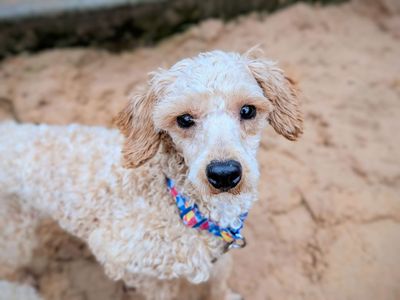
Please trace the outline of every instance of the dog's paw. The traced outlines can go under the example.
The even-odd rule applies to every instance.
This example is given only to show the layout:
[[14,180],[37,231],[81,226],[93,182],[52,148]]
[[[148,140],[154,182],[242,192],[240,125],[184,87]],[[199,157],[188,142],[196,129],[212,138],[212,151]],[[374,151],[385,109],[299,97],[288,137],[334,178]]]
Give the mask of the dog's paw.
[[227,294],[226,299],[227,300],[244,300],[244,297],[243,297],[239,294],[231,291]]

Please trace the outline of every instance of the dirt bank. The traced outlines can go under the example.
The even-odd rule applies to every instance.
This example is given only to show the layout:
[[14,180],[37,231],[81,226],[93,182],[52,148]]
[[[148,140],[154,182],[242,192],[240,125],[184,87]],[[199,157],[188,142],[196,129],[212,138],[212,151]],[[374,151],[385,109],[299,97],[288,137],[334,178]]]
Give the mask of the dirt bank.
[[[400,131],[400,17],[394,0],[378,4],[353,3],[321,8],[299,4],[267,17],[255,14],[224,24],[216,20],[207,21],[152,48],[144,48],[118,55],[92,50],[58,50],[11,58],[0,65],[0,119],[13,118],[23,121],[60,124],[75,123],[111,125],[111,118],[122,106],[131,90],[146,81],[146,73],[160,66],[167,66],[181,58],[211,49],[242,51],[260,43],[267,56],[279,61],[291,75],[297,79],[304,95],[305,134],[297,144],[286,141],[269,129],[265,133],[259,155],[262,174],[260,200],[251,212],[245,231],[250,246],[234,253],[236,262],[230,283],[248,299],[400,299],[400,145],[398,135]],[[20,274],[19,279],[33,283],[47,299],[137,299],[134,291],[123,289],[122,284],[110,282],[82,244],[62,234],[53,225],[45,225],[40,230],[44,247],[39,250],[34,263]]]

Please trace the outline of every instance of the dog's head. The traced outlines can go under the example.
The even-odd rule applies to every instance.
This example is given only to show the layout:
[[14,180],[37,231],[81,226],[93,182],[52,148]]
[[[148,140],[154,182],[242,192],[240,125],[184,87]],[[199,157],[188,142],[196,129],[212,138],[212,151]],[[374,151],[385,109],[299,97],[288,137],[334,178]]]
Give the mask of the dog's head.
[[269,123],[280,134],[290,140],[295,140],[302,132],[302,119],[294,85],[273,62],[259,58],[256,54],[250,52],[242,55],[216,51],[201,54],[194,58],[181,60],[168,70],[160,70],[152,74],[147,90],[134,98],[118,117],[117,124],[127,139],[123,150],[126,167],[137,168],[157,153],[162,133],[169,135],[177,151],[181,153],[188,168],[188,180],[201,195],[212,217],[222,223],[228,222],[234,216],[248,210],[256,195],[259,174],[256,156],[263,128]]

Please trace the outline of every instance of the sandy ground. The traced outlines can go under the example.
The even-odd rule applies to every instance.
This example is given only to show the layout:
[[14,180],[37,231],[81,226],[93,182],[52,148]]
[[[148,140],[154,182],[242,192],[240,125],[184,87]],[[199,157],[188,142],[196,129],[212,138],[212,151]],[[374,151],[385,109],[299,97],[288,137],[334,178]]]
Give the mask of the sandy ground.
[[[354,3],[320,8],[299,4],[270,16],[250,15],[225,24],[215,20],[209,20],[152,48],[140,49],[118,55],[92,50],[58,50],[12,58],[0,64],[0,119],[13,118],[26,122],[46,122],[54,124],[78,123],[111,125],[112,116],[123,106],[130,91],[146,81],[146,73],[160,66],[167,66],[181,58],[211,49],[243,51],[256,44],[261,44],[267,56],[280,61],[289,74],[297,79],[304,95],[305,133],[299,143],[288,142],[269,129],[265,132],[259,155],[262,174],[260,200],[251,212],[245,231],[249,244],[245,249],[234,252],[235,264],[230,285],[249,299],[400,299],[400,28],[399,1],[365,4]],[[68,236],[51,224],[44,224],[39,231],[42,243],[32,264],[17,274],[14,279],[34,284],[46,299],[78,300],[139,299],[134,290],[126,290],[121,283],[108,280],[83,244]]]

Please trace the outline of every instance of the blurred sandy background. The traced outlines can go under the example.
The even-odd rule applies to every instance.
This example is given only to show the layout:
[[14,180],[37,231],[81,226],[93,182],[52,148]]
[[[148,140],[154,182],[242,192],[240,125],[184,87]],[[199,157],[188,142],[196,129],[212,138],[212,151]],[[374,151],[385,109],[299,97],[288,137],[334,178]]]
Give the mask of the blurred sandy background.
[[[269,129],[264,134],[259,155],[262,173],[259,202],[252,210],[244,232],[250,244],[244,250],[234,251],[235,263],[230,285],[249,299],[400,299],[400,5],[399,1],[371,1],[352,2],[334,6],[314,7],[300,3],[270,15],[253,13],[226,23],[216,20],[207,20],[181,34],[168,38],[153,48],[141,48],[120,54],[111,54],[101,50],[61,49],[12,57],[0,63],[0,120],[12,118],[22,122],[44,122],[54,124],[79,123],[112,126],[111,119],[123,106],[130,92],[136,87],[146,82],[146,73],[160,66],[169,66],[179,59],[212,49],[242,52],[259,43],[267,56],[279,61],[288,74],[297,80],[302,91],[306,133],[297,143],[288,142]],[[50,221],[40,228],[41,244],[32,263],[10,279],[34,285],[45,299],[82,300],[141,299],[134,290],[126,290],[121,283],[109,281],[83,244],[63,233]]]

